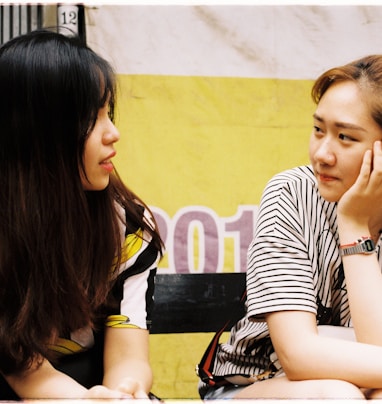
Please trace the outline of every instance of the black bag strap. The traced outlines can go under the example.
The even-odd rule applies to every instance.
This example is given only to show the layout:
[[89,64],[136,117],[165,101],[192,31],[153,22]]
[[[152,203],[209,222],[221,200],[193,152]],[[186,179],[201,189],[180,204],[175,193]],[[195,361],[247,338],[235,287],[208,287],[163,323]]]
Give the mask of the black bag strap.
[[[219,386],[224,385],[230,383],[222,376],[214,376],[212,372],[219,344],[219,340],[224,331],[228,328],[231,328],[238,320],[238,315],[235,314],[231,318],[227,320],[225,324],[215,333],[206,350],[200,362],[196,367],[196,373],[203,382],[210,386]],[[241,296],[240,303],[240,307],[245,302],[246,298],[246,288]]]

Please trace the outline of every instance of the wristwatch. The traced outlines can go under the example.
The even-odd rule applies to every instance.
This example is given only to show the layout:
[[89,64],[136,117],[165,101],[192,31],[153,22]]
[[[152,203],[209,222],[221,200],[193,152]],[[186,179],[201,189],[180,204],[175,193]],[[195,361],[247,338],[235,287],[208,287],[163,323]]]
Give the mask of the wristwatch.
[[371,254],[376,251],[375,250],[375,244],[371,237],[363,237],[354,242],[355,243],[340,246],[340,252],[341,256],[351,255],[356,254]]

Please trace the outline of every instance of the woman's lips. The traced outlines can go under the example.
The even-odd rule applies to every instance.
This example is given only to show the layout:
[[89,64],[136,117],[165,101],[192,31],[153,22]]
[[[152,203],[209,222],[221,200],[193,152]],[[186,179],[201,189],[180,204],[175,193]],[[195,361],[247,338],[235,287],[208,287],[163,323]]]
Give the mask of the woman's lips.
[[116,154],[116,153],[114,150],[106,159],[100,162],[100,164],[106,171],[110,173],[114,170],[114,166],[111,160]]
[[110,173],[113,171],[114,167],[112,162],[110,161],[104,161],[100,163],[100,164],[104,169]]
[[334,181],[338,178],[324,174],[318,174],[318,177],[321,182],[329,182]]

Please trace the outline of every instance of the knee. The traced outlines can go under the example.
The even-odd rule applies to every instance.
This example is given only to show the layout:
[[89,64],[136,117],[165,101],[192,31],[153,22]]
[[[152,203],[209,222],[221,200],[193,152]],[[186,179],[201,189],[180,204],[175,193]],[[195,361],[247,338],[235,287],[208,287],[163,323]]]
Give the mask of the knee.
[[340,380],[326,380],[321,382],[318,386],[318,398],[326,399],[324,398],[333,399],[365,399],[365,395],[362,393],[361,389],[352,383]]
[[311,380],[291,381],[284,377],[278,377],[266,380],[249,385],[238,393],[234,398],[243,398],[248,399],[252,398],[291,399],[314,399],[318,400],[329,399],[365,399],[364,393],[358,387],[351,383],[344,381],[332,379],[319,379]]

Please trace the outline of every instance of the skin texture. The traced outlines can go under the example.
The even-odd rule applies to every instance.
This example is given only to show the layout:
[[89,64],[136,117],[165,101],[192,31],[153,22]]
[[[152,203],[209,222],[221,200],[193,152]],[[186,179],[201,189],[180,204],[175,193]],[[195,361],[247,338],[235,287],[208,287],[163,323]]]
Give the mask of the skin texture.
[[114,143],[118,141],[120,137],[119,132],[110,119],[108,113],[108,103],[104,107],[99,110],[96,123],[86,142],[83,161],[86,174],[81,178],[84,189],[90,191],[97,191],[105,189],[109,182],[110,173],[113,168],[111,160],[116,154],[114,147]]
[[[380,398],[382,389],[382,307],[380,301],[382,294],[382,277],[376,254],[367,255],[360,254],[343,257],[343,263],[356,341],[346,341],[319,334],[315,315],[307,312],[293,311],[269,313],[266,318],[275,349],[286,375],[250,385],[237,394],[236,398],[252,398],[256,397],[273,398]],[[382,226],[382,151],[381,146],[382,130],[372,118],[367,101],[367,93],[351,80],[332,84],[322,97],[314,114],[314,126],[310,140],[309,155],[318,182],[319,192],[327,201],[338,202],[337,216],[341,244],[349,244],[362,236],[377,235]]]

